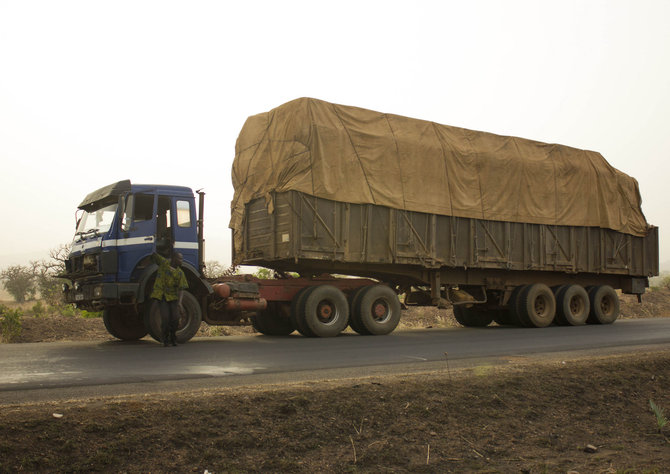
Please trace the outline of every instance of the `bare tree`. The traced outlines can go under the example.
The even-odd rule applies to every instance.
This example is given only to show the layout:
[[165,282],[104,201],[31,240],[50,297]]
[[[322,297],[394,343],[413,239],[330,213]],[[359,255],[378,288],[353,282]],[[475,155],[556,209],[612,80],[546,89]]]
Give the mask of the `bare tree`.
[[70,244],[63,244],[49,251],[49,259],[31,262],[31,266],[35,281],[36,288],[40,295],[48,304],[55,305],[62,303],[62,294],[61,287],[63,280],[58,279],[57,276],[65,272],[65,264],[70,252]]

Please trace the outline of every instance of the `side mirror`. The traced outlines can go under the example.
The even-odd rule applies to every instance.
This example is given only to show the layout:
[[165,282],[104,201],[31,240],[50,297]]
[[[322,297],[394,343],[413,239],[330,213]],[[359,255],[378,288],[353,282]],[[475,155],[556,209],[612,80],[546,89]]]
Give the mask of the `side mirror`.
[[79,214],[83,211],[81,209],[77,209],[75,212],[75,220],[76,222],[75,227],[75,231],[77,230],[81,221],[83,215]]
[[122,232],[129,232],[133,230],[132,225],[132,218],[131,213],[133,206],[134,198],[133,200],[133,195],[130,194],[120,198],[119,206],[120,210],[120,228]]

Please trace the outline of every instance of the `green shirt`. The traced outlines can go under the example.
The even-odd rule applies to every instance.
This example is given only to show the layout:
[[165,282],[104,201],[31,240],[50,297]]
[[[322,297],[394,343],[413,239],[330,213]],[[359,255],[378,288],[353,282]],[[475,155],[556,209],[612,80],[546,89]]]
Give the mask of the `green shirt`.
[[152,254],[152,260],[159,266],[151,297],[161,300],[163,298],[167,301],[174,301],[178,299],[180,291],[188,288],[188,283],[182,269],[172,267],[169,260],[157,254]]

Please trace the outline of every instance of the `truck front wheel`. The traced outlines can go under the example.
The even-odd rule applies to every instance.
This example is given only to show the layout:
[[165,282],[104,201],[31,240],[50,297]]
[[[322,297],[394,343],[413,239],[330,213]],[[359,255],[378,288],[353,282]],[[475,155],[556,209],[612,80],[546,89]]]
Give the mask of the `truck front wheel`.
[[[184,292],[182,302],[182,306],[184,310],[180,317],[178,328],[176,332],[177,342],[182,344],[190,340],[197,332],[202,321],[201,310],[197,300],[190,292]],[[156,300],[152,300],[144,317],[144,324],[152,338],[159,342],[162,342],[162,321],[160,311],[160,303]]]
[[142,338],[147,334],[147,330],[141,318],[132,307],[127,308],[118,306],[115,306],[104,309],[103,314],[103,322],[109,334],[118,339],[125,341],[137,340]]

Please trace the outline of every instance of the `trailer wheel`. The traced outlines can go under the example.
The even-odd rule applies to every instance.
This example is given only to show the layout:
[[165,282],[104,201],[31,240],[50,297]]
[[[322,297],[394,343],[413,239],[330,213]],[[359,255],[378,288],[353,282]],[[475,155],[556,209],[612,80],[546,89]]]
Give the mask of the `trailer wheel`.
[[553,293],[550,288],[545,285],[540,283],[536,283],[525,288],[520,294],[518,309],[520,319],[524,322],[528,322],[529,327],[535,327],[539,328],[548,326],[553,322],[556,311],[556,301]]
[[347,326],[349,318],[349,309],[347,300],[343,292],[331,285],[321,285],[314,288],[306,294],[304,302],[304,311],[298,314],[299,322],[302,317],[305,324],[314,335],[318,337],[331,337],[336,336],[342,332]]
[[527,287],[527,285],[521,285],[514,288],[510,297],[508,304],[510,318],[511,324],[524,327],[528,326],[530,324],[525,322],[522,318],[520,310],[521,296],[523,292]]
[[593,324],[611,324],[619,317],[620,305],[618,296],[615,290],[611,287],[607,285],[604,285],[591,288],[588,294],[590,301],[590,312],[586,322]]
[[253,316],[251,318],[252,326],[260,333],[271,336],[286,336],[291,334],[295,329],[291,323],[291,321],[281,315],[281,310],[279,304],[273,302],[268,304],[267,309],[258,312]]
[[477,308],[475,304],[471,307],[466,307],[462,304],[460,305],[454,305],[453,308],[454,317],[458,323],[465,327],[487,327],[493,320],[493,315],[491,312]]
[[124,308],[117,306],[104,309],[103,314],[103,322],[109,334],[118,339],[126,341],[137,340],[147,335],[147,330],[142,319],[134,310],[134,308]]
[[291,301],[290,318],[291,323],[298,331],[302,335],[306,337],[315,337],[315,334],[307,327],[303,315],[304,315],[305,301],[307,294],[317,287],[305,287],[298,292]]
[[585,289],[578,285],[566,285],[559,288],[556,294],[556,322],[561,325],[567,325],[576,326],[585,324],[587,320],[590,310],[589,297]]
[[[184,292],[182,302],[184,313],[180,318],[178,328],[176,332],[177,342],[182,344],[190,340],[197,332],[201,324],[202,319],[200,306],[195,296],[188,292]],[[145,313],[144,320],[145,326],[153,339],[160,343],[162,339],[161,317],[160,310],[160,303],[156,300],[152,300],[147,311]]]
[[361,312],[360,303],[364,293],[372,287],[369,286],[365,286],[355,290],[349,301],[350,307],[349,326],[357,333],[361,335],[372,335],[364,326],[361,319]]
[[396,293],[390,287],[383,285],[374,285],[366,289],[361,298],[358,310],[360,311],[360,323],[371,335],[385,335],[391,333],[397,326],[399,322],[401,314],[401,309],[400,302]]

